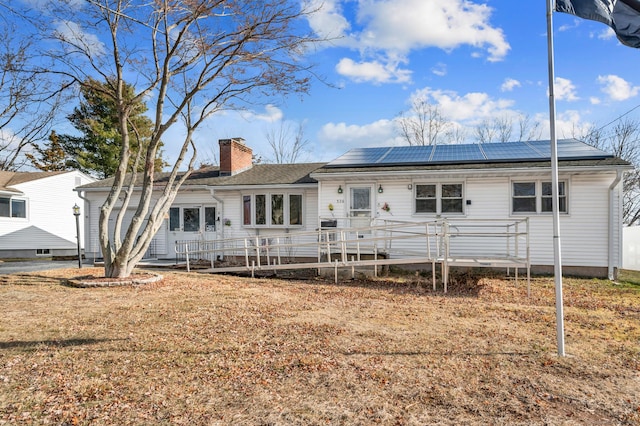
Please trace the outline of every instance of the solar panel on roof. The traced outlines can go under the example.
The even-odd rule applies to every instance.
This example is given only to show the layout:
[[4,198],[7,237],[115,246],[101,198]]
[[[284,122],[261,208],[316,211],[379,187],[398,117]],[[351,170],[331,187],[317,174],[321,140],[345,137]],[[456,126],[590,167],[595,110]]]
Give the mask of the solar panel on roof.
[[356,148],[349,151],[345,154],[330,163],[332,165],[360,165],[373,164],[383,156],[389,149],[389,147],[381,147],[379,148]]
[[[447,145],[363,148],[353,149],[330,163],[325,167],[360,167],[420,164],[441,164],[539,161],[550,160],[551,155],[550,141],[527,141],[520,142]],[[612,155],[574,139],[558,140],[558,156],[559,160],[594,159],[612,158]]]
[[515,142],[513,143],[492,143],[482,144],[481,147],[486,156],[487,160],[517,160],[542,159],[545,157],[531,146],[524,142]]
[[477,144],[467,144],[463,145],[437,145],[434,153],[431,158],[431,162],[466,162],[480,160],[484,160],[485,158]]
[[377,164],[387,164],[385,165],[393,164],[416,163],[428,162],[434,147],[432,146],[407,146],[403,147],[393,147],[388,154],[379,160]]

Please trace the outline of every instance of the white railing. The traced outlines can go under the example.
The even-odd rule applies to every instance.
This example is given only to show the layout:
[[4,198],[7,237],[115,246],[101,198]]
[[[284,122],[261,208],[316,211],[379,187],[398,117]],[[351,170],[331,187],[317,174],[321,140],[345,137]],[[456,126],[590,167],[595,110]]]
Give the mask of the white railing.
[[189,271],[193,260],[207,260],[211,267],[204,272],[251,272],[253,277],[256,271],[266,270],[334,268],[337,282],[338,268],[351,268],[353,276],[355,266],[373,266],[376,276],[380,265],[431,263],[434,290],[436,285],[436,264],[441,264],[442,280],[446,292],[449,266],[494,267],[517,268],[526,268],[529,279],[529,238],[528,219],[514,220],[441,220],[425,222],[408,222],[388,220],[372,220],[369,226],[351,227],[350,218],[333,218],[320,218],[321,227],[317,230],[206,241],[202,240],[176,242],[176,254],[184,259]]

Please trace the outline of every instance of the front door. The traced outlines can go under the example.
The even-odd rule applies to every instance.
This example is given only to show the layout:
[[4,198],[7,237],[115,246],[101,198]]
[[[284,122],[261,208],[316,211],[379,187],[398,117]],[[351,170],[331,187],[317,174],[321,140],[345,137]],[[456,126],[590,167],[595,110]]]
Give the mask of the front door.
[[372,209],[372,186],[366,186],[351,186],[349,189],[349,207],[350,227],[367,227],[371,225]]
[[169,209],[168,245],[170,253],[175,253],[175,245],[177,241],[210,241],[216,239],[217,218],[215,206],[194,205],[174,206]]

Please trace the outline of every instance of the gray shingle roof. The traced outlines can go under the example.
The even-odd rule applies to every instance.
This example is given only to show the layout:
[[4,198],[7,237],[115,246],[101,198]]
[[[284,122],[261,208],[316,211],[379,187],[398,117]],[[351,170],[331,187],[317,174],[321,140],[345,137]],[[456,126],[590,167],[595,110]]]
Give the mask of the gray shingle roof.
[[[182,187],[195,186],[240,186],[298,184],[313,184],[318,182],[308,175],[321,167],[326,163],[302,163],[300,164],[257,164],[247,170],[232,176],[221,176],[218,167],[210,167],[194,170]],[[99,188],[110,188],[113,182],[113,177],[81,186],[80,189]],[[161,173],[156,176],[156,184],[162,184],[167,178],[169,173]],[[142,176],[138,175],[138,184],[142,183]]]

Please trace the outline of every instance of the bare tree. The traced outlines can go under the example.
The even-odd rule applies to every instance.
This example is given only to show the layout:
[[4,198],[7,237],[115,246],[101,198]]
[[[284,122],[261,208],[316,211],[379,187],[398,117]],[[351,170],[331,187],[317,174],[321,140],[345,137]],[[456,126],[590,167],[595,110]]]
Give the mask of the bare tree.
[[306,150],[309,144],[309,140],[305,138],[304,131],[304,124],[301,123],[294,129],[291,123],[281,121],[278,127],[272,127],[265,132],[265,136],[271,148],[272,157],[268,161],[279,164],[288,164],[295,163],[303,158],[300,158],[307,152]]
[[541,125],[539,121],[533,121],[530,115],[526,114],[519,114],[518,119],[518,137],[517,141],[526,141],[537,140],[541,139],[542,135]]
[[56,90],[42,74],[35,71],[31,66],[33,45],[30,38],[19,37],[16,27],[3,20],[4,25],[0,30],[0,170],[15,171],[26,163],[27,159],[24,155],[25,151],[33,144],[41,140],[45,140],[50,130],[61,100],[61,91]]
[[443,116],[438,106],[430,103],[426,100],[422,99],[416,99],[413,102],[410,110],[403,112],[397,117],[396,122],[399,134],[409,145],[434,145],[441,142],[447,131],[453,124]]
[[[126,278],[143,256],[182,184],[193,170],[196,156],[193,134],[208,117],[223,109],[240,108],[248,102],[254,103],[273,95],[307,92],[311,77],[308,66],[304,63],[304,53],[316,39],[298,22],[313,11],[302,9],[298,1],[283,0],[257,2],[249,0],[161,0],[149,2],[122,0],[90,0],[83,2],[52,2],[45,17],[31,11],[30,20],[37,21],[40,34],[58,42],[58,50],[50,46],[46,53],[52,62],[49,71],[81,85],[90,77],[104,83],[104,95],[112,97],[118,107],[119,128],[122,138],[121,160],[108,195],[100,210],[99,239],[105,262],[105,276]],[[179,154],[166,179],[156,182],[154,162],[163,135],[180,120],[184,129]],[[132,162],[131,138],[136,137],[136,129],[130,121],[133,103],[144,98],[154,116],[154,126],[146,152]],[[120,237],[126,210],[131,205],[137,207],[123,238]],[[132,100],[124,95],[125,77],[136,89]],[[109,221],[112,211],[117,212],[112,239],[109,234]],[[142,176],[135,172],[139,160],[145,164]],[[179,172],[183,162],[187,163],[186,172]]]
[[600,149],[604,150],[616,156],[629,162],[634,166],[634,170],[626,173],[623,180],[623,220],[625,224],[630,225],[636,224],[640,219],[640,121],[629,119],[617,122],[611,130],[607,131],[602,127],[590,126],[582,132],[575,132],[574,137]]
[[467,137],[467,133],[464,127],[457,123],[452,123],[449,127],[444,136],[444,140],[449,144],[460,144],[465,142]]
[[502,116],[484,120],[475,128],[475,135],[478,143],[503,142],[510,142],[513,129],[513,123],[511,117],[504,115]]
[[[490,118],[482,121],[475,129],[475,139],[480,143],[523,141],[540,139],[542,134],[540,123],[532,120],[530,116],[526,114],[518,114],[517,116],[505,115]],[[514,138],[514,130],[517,130],[516,138]],[[514,125],[514,119],[518,121]]]

